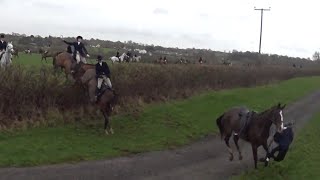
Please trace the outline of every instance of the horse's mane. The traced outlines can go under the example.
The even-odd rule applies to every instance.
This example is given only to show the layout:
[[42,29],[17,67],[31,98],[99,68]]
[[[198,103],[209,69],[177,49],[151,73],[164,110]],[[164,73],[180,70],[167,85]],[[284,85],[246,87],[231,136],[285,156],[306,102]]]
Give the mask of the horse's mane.
[[272,112],[273,112],[273,110],[277,107],[275,106],[272,107],[260,113],[254,112],[253,111],[253,116],[254,118],[258,118],[259,116],[259,119],[264,120],[268,119],[269,114]]

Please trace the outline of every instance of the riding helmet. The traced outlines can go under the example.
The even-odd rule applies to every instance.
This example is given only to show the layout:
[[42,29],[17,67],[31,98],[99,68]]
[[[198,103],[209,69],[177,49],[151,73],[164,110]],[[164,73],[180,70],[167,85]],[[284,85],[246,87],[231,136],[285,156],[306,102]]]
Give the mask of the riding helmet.
[[98,60],[102,60],[102,56],[100,55],[98,55],[97,58]]
[[83,41],[83,37],[81,36],[76,36],[78,37],[75,39],[79,40],[77,39],[82,39]]

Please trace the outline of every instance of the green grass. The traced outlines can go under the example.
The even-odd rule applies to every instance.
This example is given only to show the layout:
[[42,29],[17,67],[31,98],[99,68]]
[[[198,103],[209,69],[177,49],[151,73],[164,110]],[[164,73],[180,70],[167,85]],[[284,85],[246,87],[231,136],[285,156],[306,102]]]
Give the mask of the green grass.
[[217,129],[215,119],[226,109],[236,105],[245,105],[256,110],[260,111],[273,105],[279,102],[284,103],[290,103],[307,94],[315,90],[320,88],[320,77],[311,77],[307,78],[299,78],[282,82],[278,84],[253,88],[242,88],[215,92],[211,92],[182,101],[174,101],[163,104],[146,106],[141,114],[136,118],[125,116],[119,116],[113,117],[112,122],[115,134],[111,136],[105,136],[103,133],[103,122],[102,117],[98,124],[94,122],[87,122],[86,125],[76,124],[47,128],[35,128],[24,131],[0,133],[0,166],[28,166],[66,162],[76,162],[82,160],[91,160],[118,156],[141,152],[173,148],[190,142],[206,135],[216,133]]
[[320,113],[315,116],[307,126],[302,129],[298,135],[296,135],[294,142],[286,157],[284,161],[280,162],[275,162],[271,164],[268,168],[263,168],[256,171],[255,170],[247,172],[241,176],[233,178],[235,179],[248,180],[246,179],[255,180],[267,179],[274,180],[280,180],[284,179],[293,180],[300,180],[305,179],[312,180],[316,180],[320,179],[320,173],[319,169],[320,165],[320,145],[319,141],[320,133]]
[[19,58],[14,58],[13,60],[13,64],[16,64],[29,67],[36,67],[47,66],[51,66],[52,68],[52,58],[47,58],[47,64],[45,61],[41,62],[41,55],[39,54],[35,54],[29,55],[22,52],[19,53]]

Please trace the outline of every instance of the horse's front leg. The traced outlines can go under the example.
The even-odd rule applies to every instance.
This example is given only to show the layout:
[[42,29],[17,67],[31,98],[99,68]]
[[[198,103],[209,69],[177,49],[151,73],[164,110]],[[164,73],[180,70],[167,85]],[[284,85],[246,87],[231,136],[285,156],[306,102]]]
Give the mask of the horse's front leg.
[[252,145],[252,150],[253,154],[254,162],[255,169],[257,169],[257,145],[254,144],[250,144]]
[[224,140],[225,140],[226,145],[227,145],[230,156],[229,160],[232,161],[233,161],[233,157],[234,159],[233,155],[233,151],[231,147],[230,148],[229,140],[231,136],[232,135],[226,135]]
[[236,146],[237,150],[239,154],[239,160],[242,160],[243,156],[242,158],[242,154],[240,148],[238,144],[239,139],[239,135],[235,133],[233,136],[234,142]]
[[115,133],[114,132],[111,126],[110,127],[109,117],[107,112],[103,110],[101,110],[102,113],[104,117],[105,121],[104,125],[104,129],[106,134],[109,135],[109,132],[111,134]]
[[268,165],[270,159],[269,158],[269,152],[267,143],[266,141],[263,145],[263,149],[264,148],[266,152],[265,165],[265,166],[269,166]]

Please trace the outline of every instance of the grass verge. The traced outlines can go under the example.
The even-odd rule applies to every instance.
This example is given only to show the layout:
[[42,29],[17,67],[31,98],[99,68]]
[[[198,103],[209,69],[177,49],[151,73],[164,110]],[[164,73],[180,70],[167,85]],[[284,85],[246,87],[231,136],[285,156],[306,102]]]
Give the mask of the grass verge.
[[91,121],[83,122],[57,127],[35,128],[24,131],[12,132],[4,132],[0,133],[0,166],[29,166],[67,162],[75,162],[83,160],[91,160],[126,155],[134,153],[172,148],[188,143],[210,133],[216,133],[215,119],[226,109],[236,105],[245,105],[256,110],[260,111],[273,105],[278,102],[285,103],[290,103],[307,94],[315,90],[320,88],[320,77],[311,77],[307,78],[299,78],[286,81],[273,85],[250,88],[241,88],[216,92],[211,92],[194,97],[181,101],[174,101],[163,104],[146,106],[144,110],[134,118],[131,116],[119,116],[113,117],[112,124],[116,134],[107,137],[103,133],[102,119],[97,123]]
[[292,180],[302,180],[300,179],[316,180],[320,179],[320,173],[319,169],[320,165],[320,145],[318,140],[320,135],[320,112],[309,122],[307,126],[302,129],[297,135],[293,144],[284,161],[279,163],[275,162],[271,164],[268,168],[262,168],[257,171],[251,171],[247,172],[241,176],[232,178],[234,179],[245,180],[249,179],[252,180],[270,179],[275,180],[289,179]]

